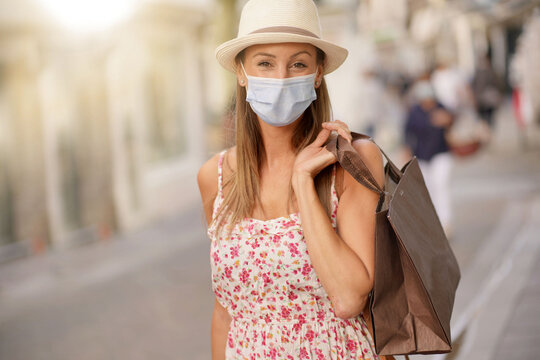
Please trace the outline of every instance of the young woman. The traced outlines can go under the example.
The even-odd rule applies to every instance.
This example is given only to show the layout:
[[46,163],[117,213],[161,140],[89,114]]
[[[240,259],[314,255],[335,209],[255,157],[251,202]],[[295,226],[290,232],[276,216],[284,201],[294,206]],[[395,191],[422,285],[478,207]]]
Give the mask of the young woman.
[[[340,121],[331,121],[330,106],[324,75],[338,68],[347,56],[347,50],[321,39],[317,9],[312,0],[249,0],[242,11],[238,37],[221,45],[216,52],[218,60],[225,68],[236,73],[237,85],[235,123],[237,144],[212,158],[199,169],[198,181],[209,228],[213,288],[216,296],[212,322],[212,359],[377,359],[371,338],[361,314],[373,284],[375,213],[378,198],[375,193],[363,187],[337,165],[335,157],[325,149],[325,144],[332,132],[351,140],[349,128]],[[353,144],[379,182],[383,183],[382,157],[378,149],[372,142],[359,140]]]

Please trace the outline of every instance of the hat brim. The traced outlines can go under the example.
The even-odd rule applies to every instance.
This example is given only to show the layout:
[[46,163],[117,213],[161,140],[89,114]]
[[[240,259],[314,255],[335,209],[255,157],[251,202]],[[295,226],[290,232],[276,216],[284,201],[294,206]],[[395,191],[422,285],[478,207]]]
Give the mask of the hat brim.
[[241,37],[233,39],[222,44],[217,48],[215,53],[218,61],[224,68],[232,72],[236,72],[236,67],[235,58],[241,51],[252,45],[279,43],[308,43],[314,45],[325,53],[324,75],[330,73],[338,68],[345,60],[348,54],[346,49],[324,40],[308,36],[286,33],[267,32],[269,33],[263,33],[251,34]]

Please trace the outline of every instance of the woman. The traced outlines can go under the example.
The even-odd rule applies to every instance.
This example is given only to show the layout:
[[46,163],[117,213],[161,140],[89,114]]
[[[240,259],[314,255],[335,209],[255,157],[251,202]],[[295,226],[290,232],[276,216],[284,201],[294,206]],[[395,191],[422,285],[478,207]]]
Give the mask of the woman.
[[[336,158],[323,147],[333,131],[351,140],[347,125],[338,121],[330,122],[330,105],[324,75],[338,68],[348,55],[346,50],[320,38],[320,26],[316,7],[311,0],[249,0],[242,12],[238,37],[221,45],[216,52],[219,63],[237,74],[236,145],[212,158],[199,169],[198,181],[209,229],[213,288],[216,296],[212,322],[212,350],[214,359],[376,359],[372,340],[360,315],[373,284],[374,262],[374,230],[377,195],[361,185],[335,164]],[[377,147],[369,141],[355,141],[353,144],[379,182],[383,182],[382,158]]]

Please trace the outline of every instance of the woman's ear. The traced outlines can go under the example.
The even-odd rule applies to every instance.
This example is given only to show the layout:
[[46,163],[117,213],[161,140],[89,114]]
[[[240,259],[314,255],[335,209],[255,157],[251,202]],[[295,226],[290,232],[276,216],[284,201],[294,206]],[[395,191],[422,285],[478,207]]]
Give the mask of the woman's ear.
[[322,65],[318,65],[317,68],[317,74],[315,78],[315,87],[317,90],[320,86],[324,75],[323,74],[324,70]]
[[242,69],[240,62],[237,62],[236,71],[236,75],[238,84],[243,87],[245,87],[247,82],[246,77]]

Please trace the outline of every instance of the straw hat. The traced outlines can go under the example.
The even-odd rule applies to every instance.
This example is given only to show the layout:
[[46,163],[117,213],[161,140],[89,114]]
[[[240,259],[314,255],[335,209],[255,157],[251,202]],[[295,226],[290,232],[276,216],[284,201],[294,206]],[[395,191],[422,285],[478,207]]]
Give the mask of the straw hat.
[[216,58],[223,67],[232,72],[236,71],[235,57],[243,50],[251,45],[262,44],[292,42],[309,43],[320,49],[326,54],[325,65],[325,74],[332,72],[342,64],[348,55],[347,50],[321,38],[321,28],[317,8],[312,0],[250,0],[245,5],[242,11],[237,37],[220,45],[216,50]]

